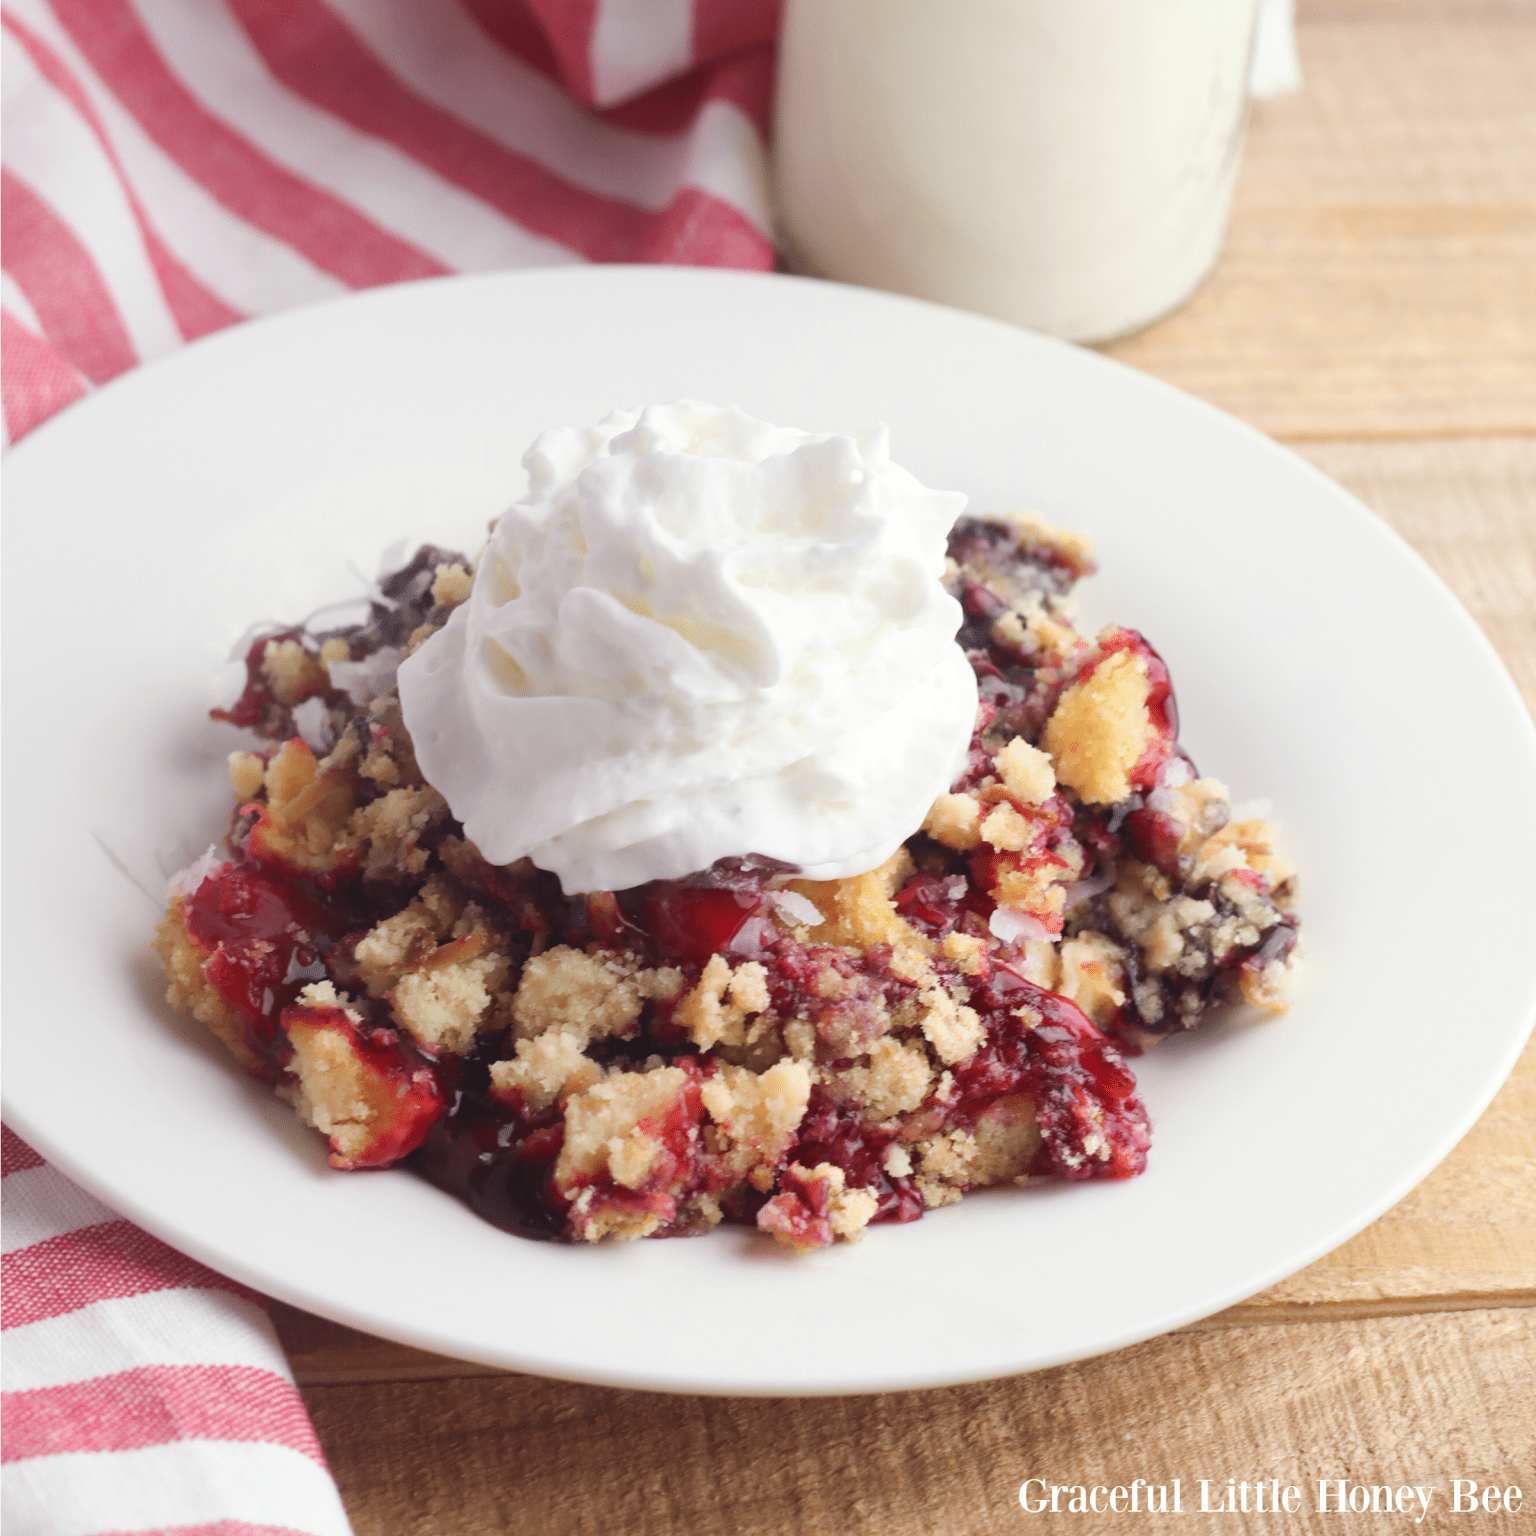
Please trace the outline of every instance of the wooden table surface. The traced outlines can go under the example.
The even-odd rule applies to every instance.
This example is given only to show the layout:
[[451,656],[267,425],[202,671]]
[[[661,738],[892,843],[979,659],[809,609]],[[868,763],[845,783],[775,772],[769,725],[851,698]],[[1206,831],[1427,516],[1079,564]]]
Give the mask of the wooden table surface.
[[[940,1533],[1009,1533],[1049,1519],[1022,1513],[1016,1491],[1028,1476],[1078,1484],[1277,1478],[1315,1495],[1315,1479],[1440,1487],[1422,1531],[1536,1528],[1536,1043],[1488,1111],[1435,1173],[1372,1227],[1306,1271],[1206,1322],[1105,1358],[979,1386],[838,1400],[701,1399],[592,1388],[495,1372],[389,1345],[279,1306],[280,1330],[359,1536],[478,1536],[484,1533]],[[1107,350],[1232,412],[1289,444],[1357,494],[1415,545],[1466,603],[1536,709],[1536,0],[1300,0],[1304,94],[1255,107],[1229,240],[1218,271],[1182,312]],[[1067,1519],[1069,1529],[1374,1530],[1385,1516],[1185,1516]],[[1526,1489],[1520,1516],[1444,1514],[1451,1477]]]

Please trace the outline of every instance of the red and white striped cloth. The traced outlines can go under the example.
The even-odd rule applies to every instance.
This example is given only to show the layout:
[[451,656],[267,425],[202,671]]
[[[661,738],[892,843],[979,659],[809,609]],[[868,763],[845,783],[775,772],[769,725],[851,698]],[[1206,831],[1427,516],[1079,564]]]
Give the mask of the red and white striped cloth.
[[764,148],[780,0],[4,0],[3,15],[3,413],[9,443],[97,384],[230,323],[378,284],[456,272],[586,261],[650,261],[769,269],[772,265]]
[[254,1295],[154,1239],[74,1186],[7,1128],[0,1128],[0,1181],[4,1210],[0,1337],[3,1341],[4,1489],[0,1503],[8,1536],[127,1536],[128,1532],[181,1536],[349,1536],[350,1527],[309,1417],[266,1315]]
[[[765,146],[779,0],[4,0],[0,380],[7,443],[117,374],[236,321],[383,283],[457,272],[584,261],[650,261],[771,268]],[[344,1536],[350,1528],[308,1416],[259,1300],[115,1216],[4,1130],[3,1509],[9,1536]]]

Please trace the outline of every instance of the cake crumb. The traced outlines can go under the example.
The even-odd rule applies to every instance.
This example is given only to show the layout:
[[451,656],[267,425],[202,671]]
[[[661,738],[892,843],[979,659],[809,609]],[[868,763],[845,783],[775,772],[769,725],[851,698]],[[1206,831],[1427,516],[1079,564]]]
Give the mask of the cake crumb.
[[365,879],[399,882],[424,873],[430,856],[420,840],[426,832],[448,817],[447,803],[437,791],[427,786],[396,788],[354,811],[344,837],[345,845],[356,851],[362,861]]
[[558,1190],[572,1189],[575,1181],[605,1172],[617,1182],[635,1178],[642,1162],[654,1167],[655,1158],[649,1147],[656,1139],[641,1127],[641,1121],[660,1122],[688,1089],[689,1075],[677,1067],[664,1067],[652,1072],[618,1072],[571,1097],[565,1107],[565,1136],[552,1178]]
[[188,1012],[211,1031],[249,1073],[260,1070],[260,1060],[246,1042],[243,1019],[221,997],[216,987],[208,981],[203,968],[208,955],[187,930],[183,899],[179,895],[171,901],[156,930],[153,946],[165,969],[168,983],[166,998],[172,1009]]
[[935,986],[922,991],[919,998],[922,1031],[945,1066],[958,1064],[973,1055],[985,1037],[985,1028],[976,1010],[967,1005],[960,1004],[943,988]]
[[441,1101],[430,1067],[409,1068],[403,1058],[384,1070],[359,1049],[357,1031],[364,1019],[327,981],[304,988],[297,1008],[284,1013],[284,1025],[292,1050],[286,1094],[300,1118],[330,1140],[329,1164],[341,1170],[387,1165],[419,1142],[441,1111]]
[[261,672],[274,697],[281,705],[290,707],[306,698],[324,691],[328,681],[327,675],[318,659],[307,652],[299,641],[292,639],[268,641],[262,655]]
[[813,1064],[816,1054],[817,1033],[813,1024],[806,1019],[794,1019],[783,1025],[783,1035],[786,1047],[794,1060]]
[[1022,543],[1037,544],[1054,553],[1078,575],[1090,574],[1096,567],[1092,536],[1080,531],[1065,529],[1047,522],[1036,512],[1016,509],[987,515],[990,520],[1006,524],[1012,528]]
[[974,1129],[975,1156],[967,1171],[970,1188],[975,1188],[1010,1182],[1026,1176],[1043,1142],[1032,1101],[1025,1095],[1008,1095],[995,1100],[979,1118]]
[[609,1147],[608,1168],[611,1176],[618,1185],[637,1190],[643,1185],[660,1162],[663,1152],[662,1144],[642,1128],[636,1128],[625,1136],[613,1140]]
[[450,933],[462,910],[462,902],[444,878],[434,877],[427,880],[406,908],[376,923],[354,946],[353,959],[359,978],[372,997],[384,997],[404,974],[418,965]]
[[798,1253],[809,1253],[836,1240],[857,1241],[878,1209],[878,1199],[871,1190],[846,1187],[846,1174],[840,1166],[823,1162],[810,1169],[793,1162],[782,1177],[780,1190],[758,1212],[757,1225],[782,1245]]
[[1264,876],[1272,890],[1289,883],[1294,877],[1292,866],[1275,852],[1276,830],[1271,822],[1260,819],[1250,819],[1239,822],[1229,822],[1203,841],[1197,853],[1191,882],[1210,880],[1232,869],[1244,867]]
[[363,1023],[362,1016],[351,1006],[352,1000],[346,993],[338,992],[333,981],[327,979],[306,984],[300,991],[297,998],[298,1005],[318,1009],[334,1008],[343,1011],[350,1022],[355,1025]]
[[1239,987],[1244,1001],[1274,1014],[1286,1012],[1288,1007],[1285,992],[1294,968],[1295,951],[1287,960],[1274,959],[1259,968],[1244,966],[1239,971]]
[[568,1218],[575,1235],[582,1241],[594,1243],[610,1238],[616,1241],[633,1241],[651,1236],[663,1226],[663,1217],[660,1211],[641,1205],[599,1204],[596,1199],[596,1191],[590,1187],[582,1190],[570,1208]]
[[985,940],[975,935],[954,931],[944,937],[942,945],[944,957],[955,964],[962,974],[974,978],[985,975],[987,967],[986,962],[987,946]]
[[994,643],[1011,648],[1026,654],[1034,648],[1021,616],[1017,611],[1008,608],[994,620],[990,628],[990,636]]
[[566,1031],[584,1043],[596,1038],[630,1033],[642,1010],[641,992],[632,969],[612,968],[604,956],[594,956],[568,946],[556,946],[526,962],[511,1008],[515,1036],[530,1039],[552,1028]]
[[487,982],[497,963],[493,958],[483,956],[460,963],[410,971],[400,979],[390,994],[391,1013],[398,1024],[432,1055],[442,1050],[461,1055],[472,1048],[478,1028],[487,1020],[492,1000]]
[[1028,632],[1038,651],[1055,664],[1062,665],[1069,663],[1075,655],[1086,648],[1087,642],[1070,624],[1049,613],[1042,606],[1030,614],[1026,621]]
[[247,751],[234,751],[228,755],[228,772],[233,793],[240,801],[252,801],[263,792],[265,780],[265,764],[259,754]]
[[558,1029],[550,1029],[535,1037],[516,1040],[514,1057],[493,1063],[489,1070],[493,1089],[502,1094],[518,1089],[528,1113],[540,1114],[565,1094],[584,1091],[603,1078],[602,1068],[584,1055],[582,1040],[574,1033]]
[[1076,879],[1081,869],[1081,850],[1071,850],[1073,857],[1067,860],[999,860],[996,880],[989,893],[997,906],[1032,916],[1054,933],[1060,930],[1067,884]]
[[1114,805],[1128,798],[1132,790],[1129,774],[1157,736],[1148,707],[1150,684],[1145,656],[1123,649],[1106,655],[1088,676],[1067,687],[1046,725],[1042,740],[1058,779],[1075,791],[1086,804]]
[[266,808],[249,834],[253,851],[312,876],[333,873],[349,860],[345,829],[354,812],[354,788],[350,773],[344,769],[323,769],[308,745],[296,737],[285,742],[266,763],[262,781]]
[[958,1128],[922,1139],[915,1147],[917,1172],[915,1182],[927,1206],[931,1209],[958,1202],[972,1181],[972,1173],[979,1155],[975,1136],[971,1132]]
[[787,888],[807,898],[823,915],[823,924],[817,931],[817,943],[861,949],[880,944],[890,945],[892,952],[891,968],[904,979],[913,979],[927,969],[932,946],[899,912],[893,899],[915,869],[910,852],[903,846],[875,870],[846,879],[821,882],[793,879]]
[[436,565],[430,592],[433,603],[439,607],[451,607],[459,605],[467,599],[472,587],[473,579],[469,569],[458,563]]
[[745,1068],[725,1065],[702,1085],[701,1096],[706,1111],[721,1128],[729,1144],[725,1159],[727,1167],[737,1178],[746,1178],[756,1189],[765,1192],[772,1187],[777,1166],[788,1149],[810,1103],[811,1072],[804,1062],[784,1059],[760,1074]]
[[920,1048],[887,1036],[879,1039],[869,1049],[866,1066],[855,1065],[837,1075],[863,1105],[866,1118],[877,1123],[917,1108],[926,1096],[933,1073],[925,1052]]
[[679,1001],[673,1011],[673,1020],[687,1031],[691,1040],[701,1050],[708,1050],[717,1044],[735,1047],[746,1043],[745,1021],[749,1014],[768,1008],[769,1002],[765,969],[760,962],[745,962],[733,970],[720,954],[716,954],[708,961],[696,986]]
[[1056,777],[1049,755],[1016,735],[994,755],[993,762],[998,775],[1007,791],[1026,804],[1043,804],[1055,793]]
[[989,811],[980,828],[982,840],[998,851],[1020,852],[1028,849],[1034,839],[1034,830],[1030,822],[1008,801],[1000,801]]
[[829,1207],[829,1222],[834,1235],[846,1242],[858,1242],[878,1210],[879,1201],[874,1192],[866,1188],[846,1188],[833,1194]]
[[934,803],[921,829],[936,841],[957,851],[966,852],[976,848],[981,841],[980,822],[981,807],[977,797],[968,793],[941,794]]
[[1103,934],[1088,929],[1060,945],[1060,977],[1056,990],[1075,1004],[1101,1030],[1113,1020],[1116,1011],[1126,1002],[1124,953],[1118,945]]

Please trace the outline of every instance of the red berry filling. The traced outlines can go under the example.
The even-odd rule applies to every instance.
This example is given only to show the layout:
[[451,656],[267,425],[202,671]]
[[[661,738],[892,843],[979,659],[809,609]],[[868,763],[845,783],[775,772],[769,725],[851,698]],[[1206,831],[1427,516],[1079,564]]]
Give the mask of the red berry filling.
[[1030,983],[1007,963],[997,963],[987,981],[973,991],[973,999],[986,1007],[987,1040],[974,1056],[954,1069],[958,1100],[949,1113],[955,1123],[973,1127],[984,1112],[1000,1100],[1021,1093],[1031,1101],[1043,1143],[1028,1173],[1074,1180],[1130,1178],[1143,1171],[1151,1139],[1150,1122],[1137,1093],[1134,1076],[1113,1044],[1069,1001]]
[[187,931],[208,954],[203,974],[244,1023],[246,1042],[265,1066],[264,1077],[277,1082],[290,1050],[278,1018],[305,985],[327,977],[324,956],[334,940],[334,913],[284,880],[244,865],[226,864],[208,875],[182,905]]

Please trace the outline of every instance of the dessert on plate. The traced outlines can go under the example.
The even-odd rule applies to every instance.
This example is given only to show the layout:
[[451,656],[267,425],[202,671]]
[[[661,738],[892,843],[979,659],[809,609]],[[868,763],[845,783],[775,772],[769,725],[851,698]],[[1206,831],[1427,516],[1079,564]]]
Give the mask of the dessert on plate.
[[1294,880],[1265,821],[1233,821],[1227,793],[1183,752],[1168,668],[1135,630],[1077,632],[1070,592],[1094,567],[1087,541],[1025,514],[963,515],[964,498],[928,489],[891,461],[885,433],[813,434],[772,427],[734,410],[686,403],[615,413],[590,429],[545,432],[528,452],[529,492],[500,518],[478,559],[427,545],[376,585],[366,618],[345,628],[271,627],[248,647],[244,693],[217,717],[256,736],[228,762],[236,804],[228,839],[174,879],[156,941],[174,1006],[191,1012],[325,1138],[338,1170],[410,1166],[510,1232],[563,1240],[689,1235],[725,1221],[752,1224],[799,1252],[858,1237],[870,1223],[908,1221],[990,1184],[1133,1177],[1144,1169],[1152,1130],[1127,1059],[1232,999],[1279,1011],[1295,952]]

